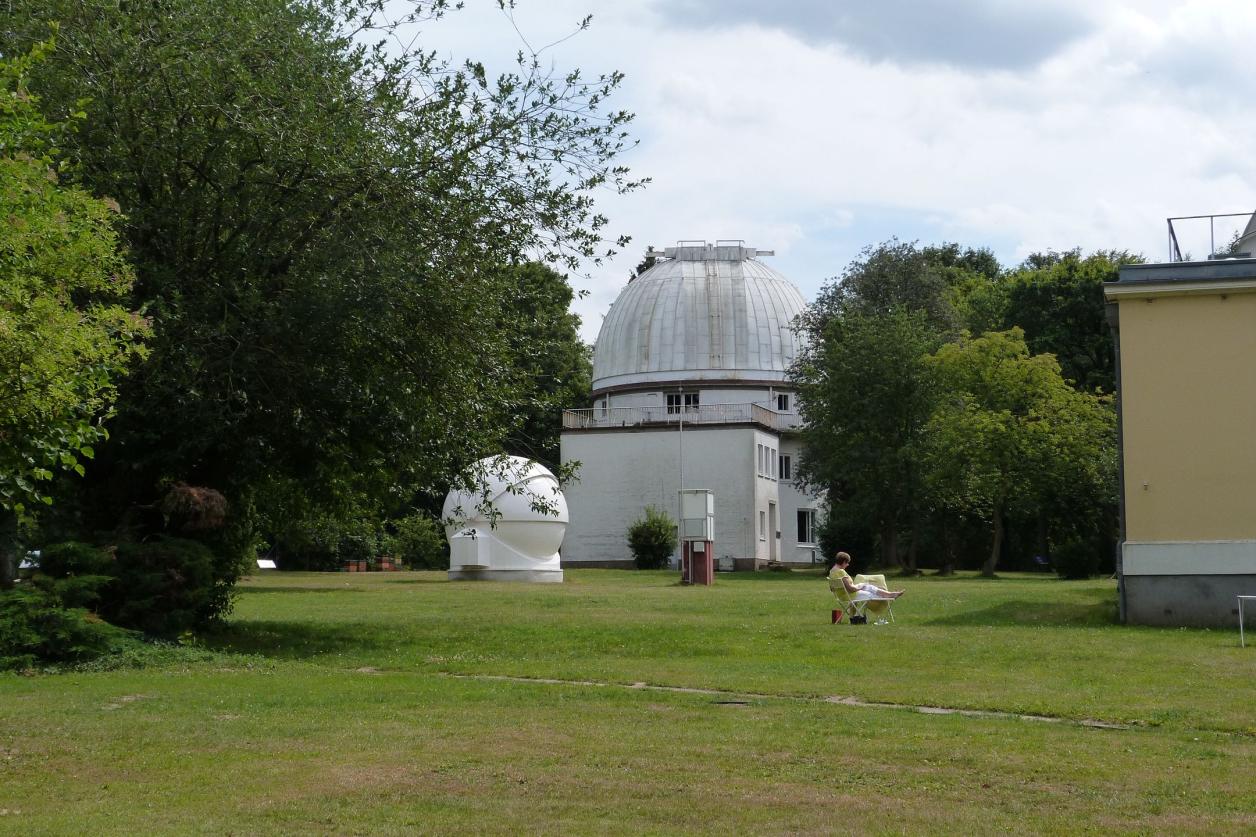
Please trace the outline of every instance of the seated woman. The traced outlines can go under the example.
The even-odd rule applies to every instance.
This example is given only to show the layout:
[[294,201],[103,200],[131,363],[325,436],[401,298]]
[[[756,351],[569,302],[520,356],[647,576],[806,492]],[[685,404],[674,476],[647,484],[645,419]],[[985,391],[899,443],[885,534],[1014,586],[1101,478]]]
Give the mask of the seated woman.
[[830,560],[831,568],[827,578],[834,580],[840,580],[844,588],[853,601],[865,601],[875,599],[886,599],[893,600],[899,598],[904,591],[890,591],[869,583],[856,584],[846,570],[851,561],[851,556],[845,552],[839,552]]

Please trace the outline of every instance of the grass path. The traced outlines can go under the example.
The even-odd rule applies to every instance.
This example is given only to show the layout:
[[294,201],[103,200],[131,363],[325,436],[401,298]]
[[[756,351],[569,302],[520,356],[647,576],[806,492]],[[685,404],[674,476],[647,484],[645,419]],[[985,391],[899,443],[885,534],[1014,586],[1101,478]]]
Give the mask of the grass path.
[[[1084,727],[1108,729],[1129,729],[1129,725],[1117,724],[1090,719],[1073,720],[1050,716],[1012,713],[987,710],[969,710],[932,706],[869,702],[853,696],[834,696],[819,698],[825,702],[863,708],[910,710],[931,715],[950,715],[1059,723],[1072,723]],[[722,705],[737,703],[745,705],[750,699],[763,700],[781,696],[686,687],[652,685],[641,682],[623,684],[602,682],[561,680],[549,678],[527,678],[498,675],[451,675],[461,679],[533,683],[561,686],[587,686],[609,688],[635,689],[710,696],[727,699],[715,702]],[[815,698],[796,698],[795,700],[813,702]]]

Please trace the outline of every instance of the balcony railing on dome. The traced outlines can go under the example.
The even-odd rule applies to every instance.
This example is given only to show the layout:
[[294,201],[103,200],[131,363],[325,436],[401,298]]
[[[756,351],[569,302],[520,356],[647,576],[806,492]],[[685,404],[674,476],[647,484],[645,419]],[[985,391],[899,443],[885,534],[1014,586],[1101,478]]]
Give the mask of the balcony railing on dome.
[[683,407],[671,406],[592,408],[565,410],[563,414],[563,428],[573,430],[629,427],[732,424],[753,423],[778,431],[788,430],[800,424],[797,413],[781,413],[754,403],[739,404],[720,404]]

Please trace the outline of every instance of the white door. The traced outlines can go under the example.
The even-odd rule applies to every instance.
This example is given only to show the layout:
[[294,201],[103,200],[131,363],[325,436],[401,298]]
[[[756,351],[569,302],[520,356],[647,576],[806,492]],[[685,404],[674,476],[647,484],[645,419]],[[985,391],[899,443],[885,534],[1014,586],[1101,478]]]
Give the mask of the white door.
[[775,562],[779,560],[779,525],[777,517],[777,504],[769,501],[768,514],[768,531],[767,535],[769,540],[769,562]]

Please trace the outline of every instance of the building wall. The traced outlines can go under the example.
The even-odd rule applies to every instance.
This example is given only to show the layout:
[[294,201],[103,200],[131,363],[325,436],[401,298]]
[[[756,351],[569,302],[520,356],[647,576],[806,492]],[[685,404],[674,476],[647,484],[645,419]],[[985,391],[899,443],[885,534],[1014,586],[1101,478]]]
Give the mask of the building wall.
[[[754,497],[752,527],[754,535],[754,556],[757,567],[772,561],[781,561],[782,521],[776,472],[779,438],[776,434],[763,431],[754,430],[754,476],[753,485]],[[760,444],[764,449],[764,468],[760,467],[758,460]]]
[[[1238,611],[1236,594],[1256,594],[1256,574],[1238,575],[1137,575],[1125,576],[1127,606],[1126,621],[1134,624],[1172,626],[1219,626],[1233,629],[1237,625]],[[1245,604],[1244,616],[1247,627],[1256,624],[1256,601]]]
[[[562,565],[586,563],[631,562],[625,531],[633,521],[643,516],[646,505],[658,506],[677,519],[679,488],[708,488],[715,492],[715,556],[752,561],[758,541],[751,527],[756,503],[755,438],[764,434],[748,426],[694,426],[679,432],[673,429],[582,431],[566,432],[560,437],[563,463],[581,461],[579,479],[563,487],[571,519],[562,548]],[[683,487],[681,483],[681,453],[683,449]]]
[[[1122,446],[1126,531],[1122,551],[1122,580],[1126,621],[1143,624],[1235,626],[1236,593],[1256,593],[1256,444],[1251,443],[1256,420],[1256,292],[1256,275],[1246,288],[1227,279],[1225,288],[1175,281],[1125,284],[1125,269],[1120,282],[1106,291],[1118,303],[1121,376]],[[1169,280],[1189,278],[1203,269],[1169,265],[1141,267],[1130,275],[1142,277],[1150,271],[1163,271]],[[1224,264],[1207,270],[1234,270],[1242,265]]]
[[[801,509],[814,509],[817,528],[822,519],[820,512],[822,505],[820,498],[797,490],[791,480],[781,475],[778,484],[778,492],[783,513],[782,540],[782,561],[789,563],[823,563],[824,559],[817,542],[799,542],[798,534],[797,512]],[[791,457],[792,468],[796,470],[799,460],[800,444],[795,437],[786,435],[780,441],[780,453]]]
[[1256,448],[1252,435],[1256,427],[1256,294],[1229,294],[1128,300],[1119,304],[1122,351],[1122,401],[1127,534],[1131,541],[1172,541],[1256,539]]

